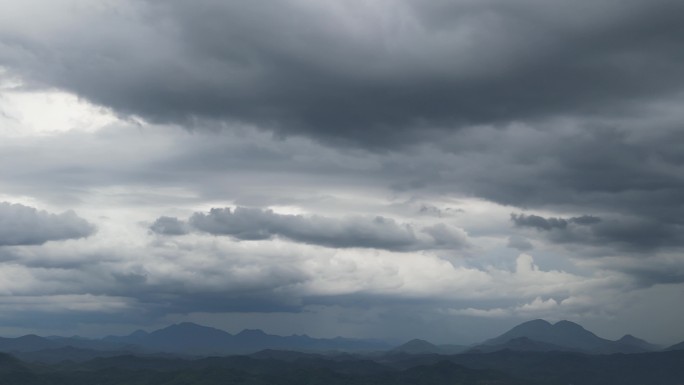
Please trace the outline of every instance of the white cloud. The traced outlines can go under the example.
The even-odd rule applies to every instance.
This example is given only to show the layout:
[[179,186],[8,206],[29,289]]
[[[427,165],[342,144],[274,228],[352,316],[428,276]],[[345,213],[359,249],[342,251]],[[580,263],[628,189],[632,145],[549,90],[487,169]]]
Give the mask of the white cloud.
[[72,94],[60,91],[36,91],[22,90],[15,86],[11,87],[0,87],[0,137],[53,136],[60,133],[70,131],[92,132],[118,121],[117,117],[110,111],[103,107],[96,106]]

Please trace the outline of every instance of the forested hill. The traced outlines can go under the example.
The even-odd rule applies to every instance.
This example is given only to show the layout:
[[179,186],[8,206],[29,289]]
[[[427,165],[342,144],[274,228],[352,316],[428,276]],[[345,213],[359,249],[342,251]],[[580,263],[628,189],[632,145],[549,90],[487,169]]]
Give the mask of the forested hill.
[[298,385],[302,384],[349,385],[398,385],[408,384],[437,385],[566,385],[570,383],[577,385],[680,385],[684,376],[684,351],[675,351],[634,354],[597,355],[563,352],[515,352],[506,350],[493,353],[445,355],[433,354],[398,354],[373,357],[344,354],[336,355],[323,355],[281,351],[266,351],[247,356],[211,357],[200,359],[170,358],[128,355],[93,359],[80,363],[69,361],[49,365],[25,363],[8,354],[0,354],[0,384],[5,385],[255,385]]

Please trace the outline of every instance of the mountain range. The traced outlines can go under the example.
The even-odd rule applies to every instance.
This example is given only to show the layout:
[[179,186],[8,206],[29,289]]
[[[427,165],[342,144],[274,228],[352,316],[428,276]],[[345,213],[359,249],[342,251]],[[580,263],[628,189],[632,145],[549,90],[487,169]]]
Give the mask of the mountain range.
[[615,341],[602,338],[587,330],[578,324],[565,320],[552,324],[544,320],[538,319],[520,324],[500,336],[490,339],[472,348],[471,351],[488,352],[506,349],[521,351],[571,351],[595,354],[628,353],[640,353],[660,350],[660,347],[630,335],[626,335]]
[[[472,346],[448,345],[436,345],[424,340],[415,339],[396,347],[386,342],[378,340],[342,338],[319,339],[303,335],[280,336],[268,334],[259,329],[247,329],[235,335],[222,330],[192,323],[180,323],[150,332],[139,330],[125,336],[110,336],[100,339],[88,339],[77,337],[44,337],[30,335],[14,338],[0,338],[0,352],[8,352],[24,360],[55,363],[64,360],[80,362],[96,357],[109,357],[128,354],[162,357],[175,356],[216,356],[253,353],[268,350],[275,351],[372,353],[376,355],[451,355],[465,352],[479,354],[508,350],[522,352],[572,352],[592,354],[637,353],[660,351],[661,347],[627,334],[616,341],[601,338],[577,324],[569,321],[562,321],[552,324],[544,320],[534,320],[523,323],[496,337]],[[683,342],[663,350],[684,350]]]
[[222,330],[192,323],[179,323],[149,333],[139,330],[124,336],[110,336],[100,339],[86,339],[78,337],[44,337],[30,335],[14,338],[0,338],[0,352],[18,353],[24,358],[42,355],[47,356],[49,352],[62,353],[75,357],[84,357],[103,356],[102,352],[113,352],[139,354],[168,353],[189,356],[201,356],[251,353],[266,349],[283,349],[301,351],[351,351],[356,352],[386,350],[391,348],[390,344],[381,340],[341,338],[319,339],[303,335],[281,336],[268,334],[258,329],[247,329],[234,335]]
[[683,350],[684,350],[684,341],[681,342],[676,344],[675,344],[665,349],[666,351]]
[[289,385],[297,384],[362,385],[416,384],[433,385],[449,384],[508,385],[599,385],[612,384],[635,385],[681,385],[684,377],[684,342],[664,349],[629,335],[614,341],[599,337],[575,323],[563,320],[554,324],[541,320],[534,320],[519,325],[500,335],[473,346],[436,345],[424,340],[415,339],[394,348],[382,341],[339,338],[317,339],[305,335],[277,336],[258,330],[246,330],[234,335],[221,330],[191,323],[181,323],[151,332],[137,331],[125,336],[111,336],[100,339],[28,335],[16,338],[0,338],[0,350],[12,354],[0,353],[0,385],[100,384],[105,385],[140,384],[176,385],[181,384]]
[[389,351],[390,354],[455,354],[460,353],[468,349],[468,346],[456,345],[436,345],[421,339],[414,339]]

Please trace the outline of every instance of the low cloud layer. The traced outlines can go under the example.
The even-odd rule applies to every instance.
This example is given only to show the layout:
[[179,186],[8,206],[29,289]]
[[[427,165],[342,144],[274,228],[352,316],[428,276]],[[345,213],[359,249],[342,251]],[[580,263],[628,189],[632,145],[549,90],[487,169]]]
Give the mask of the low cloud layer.
[[533,228],[541,232],[546,239],[552,242],[562,244],[579,244],[590,245],[612,250],[635,252],[652,252],[658,249],[669,249],[684,246],[684,236],[682,236],[682,225],[658,222],[644,218],[615,218],[608,220],[588,215],[568,218],[546,218],[536,215],[512,214],[511,219],[517,227],[525,228]]
[[18,204],[13,204],[6,202],[0,202],[0,246],[35,245],[40,245],[50,241],[84,238],[94,233],[95,227],[87,221],[77,216],[72,210],[59,214],[54,214],[31,207]]
[[558,218],[546,218],[535,215],[516,214],[512,214],[511,217],[516,226],[525,227],[532,227],[540,230],[565,229],[569,226],[567,224],[589,225],[601,222],[601,218],[586,215],[579,217],[573,217],[568,219]]
[[153,232],[166,235],[184,235],[191,229],[215,235],[227,235],[239,240],[267,240],[276,237],[281,237],[297,242],[335,248],[372,248],[396,251],[412,251],[428,249],[461,249],[468,245],[467,236],[463,230],[441,223],[417,229],[410,225],[397,223],[395,220],[378,216],[373,218],[353,217],[338,219],[316,216],[278,214],[271,210],[239,207],[234,209],[226,208],[215,208],[206,213],[195,213],[186,223],[176,218],[160,217],[149,227]]

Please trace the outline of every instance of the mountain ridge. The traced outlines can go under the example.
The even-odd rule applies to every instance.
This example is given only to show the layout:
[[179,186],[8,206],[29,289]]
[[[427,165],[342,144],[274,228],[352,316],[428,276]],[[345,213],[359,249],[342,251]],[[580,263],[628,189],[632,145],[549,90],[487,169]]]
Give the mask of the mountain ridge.
[[[541,319],[521,323],[502,334],[476,345],[467,346],[449,345],[436,345],[424,340],[414,339],[395,347],[384,341],[368,339],[355,339],[340,337],[316,339],[305,334],[285,336],[271,335],[259,329],[244,329],[235,335],[220,329],[188,322],[183,322],[152,331],[137,330],[127,335],[106,337],[99,339],[88,339],[81,337],[42,337],[31,334],[14,338],[0,338],[0,352],[29,353],[21,356],[48,360],[51,355],[58,359],[61,351],[64,357],[72,357],[76,359],[108,355],[114,351],[148,355],[159,353],[166,353],[179,356],[197,356],[249,354],[268,349],[323,353],[340,352],[385,352],[389,354],[434,354],[441,355],[458,354],[465,351],[482,353],[502,350],[547,352],[554,351],[583,352],[592,354],[635,353],[659,351],[661,347],[628,334],[615,341],[602,338],[571,321],[559,321],[554,324]],[[667,348],[673,350],[684,349],[684,342]]]
[[663,350],[667,351],[684,350],[684,341],[677,343],[666,348]]
[[161,350],[167,352],[204,355],[209,354],[237,354],[252,353],[266,349],[289,349],[307,351],[327,351],[338,350],[363,351],[388,349],[389,345],[378,340],[368,340],[337,337],[330,339],[320,339],[302,335],[281,336],[269,334],[259,329],[245,329],[235,335],[222,330],[193,323],[186,322],[180,324],[176,324],[145,334],[140,333],[117,337],[112,335],[107,338],[110,342],[123,342],[143,347],[149,350]]
[[[508,331],[494,338],[487,340],[473,349],[483,351],[492,351],[504,349],[523,350],[528,349],[542,351],[547,351],[553,348],[560,351],[572,351],[596,354],[627,353],[639,353],[660,350],[658,346],[628,334],[616,341],[606,339],[600,337],[576,323],[564,319],[553,324],[540,318],[519,324]],[[524,344],[515,344],[510,342],[524,337],[529,340]]]

